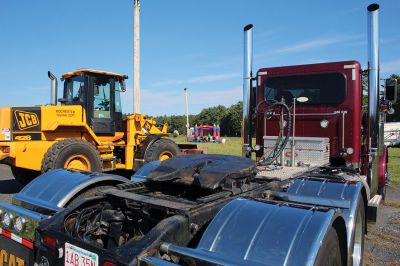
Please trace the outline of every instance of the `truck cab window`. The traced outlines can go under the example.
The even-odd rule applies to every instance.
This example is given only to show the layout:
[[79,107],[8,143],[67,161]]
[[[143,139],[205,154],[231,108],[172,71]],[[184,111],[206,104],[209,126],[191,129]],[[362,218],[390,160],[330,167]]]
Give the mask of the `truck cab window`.
[[344,75],[340,73],[325,73],[321,74],[314,74],[290,76],[268,77],[264,85],[265,90],[264,91],[265,100],[272,100],[281,101],[282,98],[289,104],[293,102],[293,98],[303,97],[307,97],[308,101],[302,104],[312,105],[331,104],[338,104],[344,101],[346,93],[346,79]]
[[111,91],[110,80],[108,79],[100,78],[96,78],[94,81],[93,87],[94,91],[94,99],[93,97],[94,102],[93,104],[94,118],[111,118],[111,106],[110,108],[111,102]]
[[120,113],[122,113],[122,107],[120,93],[122,90],[121,82],[119,80],[115,80],[115,112]]
[[75,77],[68,79],[65,83],[66,89],[66,93],[65,97],[69,103],[84,103],[85,87],[85,78],[81,77]]

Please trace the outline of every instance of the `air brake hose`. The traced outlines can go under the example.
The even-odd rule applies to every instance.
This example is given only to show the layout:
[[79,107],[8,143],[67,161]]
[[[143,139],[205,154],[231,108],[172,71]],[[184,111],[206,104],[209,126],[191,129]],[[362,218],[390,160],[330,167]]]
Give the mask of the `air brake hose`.
[[[262,101],[257,105],[256,110],[258,114],[263,114],[268,121],[274,114],[270,114],[270,110],[276,107],[280,107],[281,113],[286,112],[288,117],[287,130],[286,134],[284,138],[281,133],[279,133],[277,141],[272,151],[264,153],[261,157],[257,164],[262,166],[266,166],[272,164],[281,154],[283,152],[286,145],[289,140],[291,129],[291,122],[290,109],[285,103],[276,101]],[[262,103],[272,103],[266,110],[262,112],[259,110]],[[280,123],[279,132],[282,132],[284,129],[284,125]]]

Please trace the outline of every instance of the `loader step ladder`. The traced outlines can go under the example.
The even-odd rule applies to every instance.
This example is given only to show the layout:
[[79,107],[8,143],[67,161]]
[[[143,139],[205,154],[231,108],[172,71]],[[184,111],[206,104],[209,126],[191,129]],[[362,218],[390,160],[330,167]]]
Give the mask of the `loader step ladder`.
[[116,156],[110,156],[112,157],[101,158],[102,162],[103,172],[107,171],[111,171],[116,170]]

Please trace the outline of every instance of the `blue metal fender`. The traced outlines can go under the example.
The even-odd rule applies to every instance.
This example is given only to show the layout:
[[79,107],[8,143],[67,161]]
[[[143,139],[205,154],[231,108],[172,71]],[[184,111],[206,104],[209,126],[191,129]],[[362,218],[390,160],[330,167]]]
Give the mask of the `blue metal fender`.
[[127,182],[128,180],[120,176],[107,174],[89,173],[84,173],[63,169],[58,169],[47,172],[36,178],[29,183],[18,193],[13,198],[13,203],[34,211],[37,209],[45,209],[56,212],[65,207],[71,199],[87,188],[99,183],[118,183]]
[[[339,208],[346,223],[347,237],[347,244],[348,254],[352,254],[356,215],[358,201],[361,200],[364,205],[366,212],[368,199],[363,197],[368,197],[367,193],[369,194],[368,188],[363,181],[362,183],[361,177],[355,176],[354,179],[340,182],[327,178],[326,179],[322,178],[315,179],[303,178],[296,179],[288,189],[286,193],[280,193],[281,195],[286,194],[286,200],[293,202],[295,202],[323,206],[327,206],[333,208]],[[348,263],[352,265],[352,257],[348,256]],[[365,194],[363,195],[363,190]]]
[[168,253],[178,254],[217,265],[313,265],[316,260],[318,252],[328,230],[337,219],[341,219],[340,211],[336,209],[307,207],[303,206],[290,206],[286,203],[266,202],[240,198],[227,203],[211,222],[203,235],[197,248],[191,249],[168,244],[163,244],[162,249]]

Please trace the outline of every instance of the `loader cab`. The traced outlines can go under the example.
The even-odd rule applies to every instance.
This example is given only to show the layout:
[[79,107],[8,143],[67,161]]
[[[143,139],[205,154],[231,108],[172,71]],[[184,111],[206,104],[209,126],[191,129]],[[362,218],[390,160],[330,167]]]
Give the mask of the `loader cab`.
[[120,93],[126,90],[124,80],[128,77],[114,73],[92,70],[78,70],[63,75],[64,81],[64,97],[60,101],[65,105],[81,105],[84,109],[86,113],[86,120],[88,124],[95,133],[100,136],[114,136],[116,132],[123,132],[122,107]]

